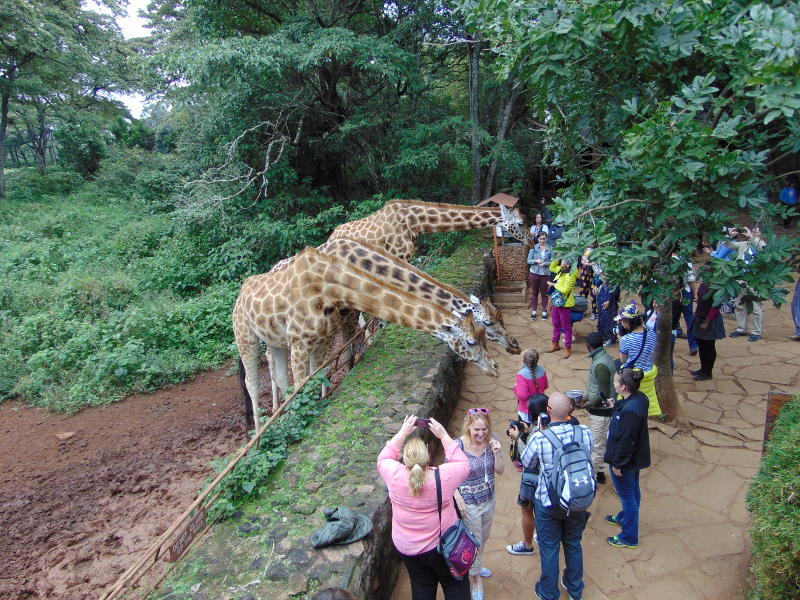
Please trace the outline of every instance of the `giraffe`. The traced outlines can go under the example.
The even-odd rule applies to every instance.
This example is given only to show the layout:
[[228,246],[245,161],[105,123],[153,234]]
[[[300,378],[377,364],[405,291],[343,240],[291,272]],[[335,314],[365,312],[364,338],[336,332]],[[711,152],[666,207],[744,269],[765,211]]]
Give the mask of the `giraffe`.
[[[475,322],[472,314],[460,315],[384,281],[338,257],[322,253],[313,248],[307,248],[281,270],[248,277],[243,284],[232,314],[234,332],[240,355],[240,370],[244,372],[245,398],[248,409],[252,408],[253,425],[258,426],[258,387],[257,369],[260,339],[266,343],[268,363],[271,375],[283,393],[288,386],[288,361],[290,353],[296,380],[300,379],[322,361],[333,337],[341,325],[340,310],[346,308],[369,313],[392,322],[426,332],[446,342],[459,356],[475,362],[488,373],[497,376],[499,367],[487,355],[484,327]],[[273,395],[273,410],[277,409],[277,395]]]
[[431,203],[417,200],[391,200],[370,216],[358,220],[345,223],[336,228],[329,238],[331,240],[343,237],[364,242],[387,251],[402,260],[410,261],[416,252],[416,241],[419,234],[426,233],[473,229],[501,225],[517,239],[525,243],[529,243],[528,232],[518,211],[509,209],[502,205],[498,208]]
[[[485,327],[487,340],[501,344],[510,354],[519,354],[521,350],[517,340],[510,336],[505,327],[501,312],[486,298],[480,299],[473,295],[468,297],[455,288],[441,282],[410,264],[401,260],[381,249],[346,238],[338,238],[329,240],[318,247],[317,251],[337,256],[383,280],[403,288],[407,291],[464,316],[471,312],[477,322]],[[353,310],[343,311],[344,340],[348,340],[354,334],[358,313]]]

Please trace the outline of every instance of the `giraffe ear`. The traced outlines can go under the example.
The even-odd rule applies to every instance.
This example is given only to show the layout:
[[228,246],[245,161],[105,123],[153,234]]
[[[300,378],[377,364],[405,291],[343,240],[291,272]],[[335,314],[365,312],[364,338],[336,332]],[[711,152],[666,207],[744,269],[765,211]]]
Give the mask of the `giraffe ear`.
[[472,294],[469,298],[470,302],[474,304],[480,304],[481,301],[480,300],[476,295]]

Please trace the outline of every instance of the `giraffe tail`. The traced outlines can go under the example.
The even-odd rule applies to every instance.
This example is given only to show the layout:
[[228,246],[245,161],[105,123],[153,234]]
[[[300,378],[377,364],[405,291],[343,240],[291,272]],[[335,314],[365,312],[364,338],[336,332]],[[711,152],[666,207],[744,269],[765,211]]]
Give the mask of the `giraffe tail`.
[[248,431],[255,428],[255,424],[252,401],[246,386],[246,377],[245,368],[243,362],[240,357],[239,362],[239,380],[241,391],[241,395],[244,407],[245,418]]

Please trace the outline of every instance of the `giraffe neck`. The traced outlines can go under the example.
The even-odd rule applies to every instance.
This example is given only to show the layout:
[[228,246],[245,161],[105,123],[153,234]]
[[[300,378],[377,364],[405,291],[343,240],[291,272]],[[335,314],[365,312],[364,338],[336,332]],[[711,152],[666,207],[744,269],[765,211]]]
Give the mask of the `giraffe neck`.
[[322,253],[312,248],[306,248],[303,253],[304,261],[312,277],[300,279],[312,290],[296,290],[303,296],[317,296],[324,305],[323,310],[348,308],[368,313],[394,323],[435,335],[439,338],[443,328],[458,327],[458,320],[450,311],[431,301],[417,297],[405,290],[353,265],[337,256]]
[[440,204],[415,201],[402,200],[389,202],[386,207],[396,212],[400,221],[406,223],[410,232],[415,236],[424,233],[441,232],[484,228],[494,226],[502,223],[502,216],[499,208],[487,207],[474,207],[450,204]]
[[339,257],[384,281],[397,286],[417,297],[436,304],[448,310],[454,310],[463,315],[476,308],[463,293],[449,285],[442,283],[423,271],[381,249],[347,238],[338,238],[324,243],[316,249],[321,252]]

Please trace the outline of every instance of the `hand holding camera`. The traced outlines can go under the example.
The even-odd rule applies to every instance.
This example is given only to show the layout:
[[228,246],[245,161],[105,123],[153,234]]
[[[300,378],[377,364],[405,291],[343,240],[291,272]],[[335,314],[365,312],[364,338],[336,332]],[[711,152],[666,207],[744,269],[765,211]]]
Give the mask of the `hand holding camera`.
[[530,430],[530,425],[520,420],[509,420],[509,425],[506,431],[506,435],[513,439],[517,439],[521,434],[527,434]]

